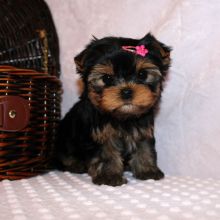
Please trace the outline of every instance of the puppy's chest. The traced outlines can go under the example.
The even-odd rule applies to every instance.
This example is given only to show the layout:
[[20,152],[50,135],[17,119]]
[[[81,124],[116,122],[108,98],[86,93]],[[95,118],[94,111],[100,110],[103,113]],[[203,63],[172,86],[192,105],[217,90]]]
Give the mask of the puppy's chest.
[[153,126],[143,127],[132,127],[124,129],[120,126],[116,128],[114,127],[110,124],[107,124],[101,128],[97,127],[98,128],[93,128],[92,133],[92,137],[94,141],[100,143],[98,144],[107,145],[111,145],[111,147],[114,147],[120,151],[123,151],[132,152],[136,150],[140,141],[142,141],[145,139],[149,139],[153,137]]

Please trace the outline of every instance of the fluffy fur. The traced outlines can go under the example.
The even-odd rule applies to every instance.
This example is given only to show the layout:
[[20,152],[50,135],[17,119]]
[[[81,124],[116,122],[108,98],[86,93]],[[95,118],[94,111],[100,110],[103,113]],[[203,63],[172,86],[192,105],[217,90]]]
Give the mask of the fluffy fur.
[[[161,95],[163,83],[166,77],[170,62],[170,48],[161,43],[157,40],[151,34],[147,34],[143,39],[137,39],[108,37],[101,39],[93,39],[81,53],[75,57],[77,71],[80,75],[83,82],[83,90],[79,100],[71,109],[60,123],[57,139],[56,148],[56,160],[59,169],[66,170],[77,173],[81,173],[88,172],[95,184],[103,184],[115,186],[121,185],[127,182],[123,175],[123,170],[130,170],[136,178],[144,180],[149,179],[153,179],[157,180],[163,178],[165,174],[157,167],[157,157],[155,149],[154,126],[154,118],[157,110]],[[126,51],[122,50],[122,46],[136,46],[138,45],[144,45],[150,51],[145,57]]]

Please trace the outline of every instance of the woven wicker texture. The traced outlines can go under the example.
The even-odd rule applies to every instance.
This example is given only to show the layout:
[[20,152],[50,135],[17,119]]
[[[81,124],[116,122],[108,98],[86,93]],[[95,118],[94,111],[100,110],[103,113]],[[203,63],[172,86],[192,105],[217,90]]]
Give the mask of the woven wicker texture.
[[17,132],[12,132],[0,131],[0,179],[19,179],[25,177],[33,176],[39,173],[44,172],[48,169],[49,163],[52,156],[55,136],[57,124],[60,117],[60,110],[61,88],[60,82],[58,78],[44,73],[39,73],[35,71],[23,69],[18,69],[8,66],[0,66],[0,97],[5,96],[14,95],[19,96],[28,100],[30,111],[30,120],[28,126],[22,130]]
[[0,65],[10,65],[23,68],[33,69],[42,72],[48,72],[49,74],[59,76],[60,72],[58,40],[56,32],[50,12],[45,2],[41,0],[0,0]]
[[59,53],[58,40],[54,24],[49,10],[46,4],[43,0],[0,0],[0,94],[0,98],[10,96],[21,97],[28,101],[28,105],[30,110],[30,118],[28,124],[22,131],[11,132],[1,129],[0,134],[0,180],[5,179],[18,179],[33,176],[48,170],[52,156],[57,124],[60,117],[61,86],[58,78],[60,74]]

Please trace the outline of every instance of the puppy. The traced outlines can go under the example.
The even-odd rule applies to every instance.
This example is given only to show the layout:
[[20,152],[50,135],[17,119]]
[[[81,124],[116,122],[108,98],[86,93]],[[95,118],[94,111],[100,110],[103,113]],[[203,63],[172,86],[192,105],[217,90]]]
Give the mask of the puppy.
[[166,77],[168,69],[170,65],[170,53],[171,49],[157,40],[150,33],[141,39],[137,39],[108,37],[101,39],[94,38],[86,48],[74,58],[77,71],[80,75],[84,85],[83,91],[78,102],[74,105],[61,122],[58,131],[56,146],[56,160],[59,169],[77,173],[81,173],[88,172],[92,179],[93,183],[100,185],[103,184],[114,186],[118,186],[128,182],[123,176],[123,170],[130,170],[136,178],[141,180],[152,179],[158,180],[164,177],[163,172],[157,167],[157,157],[155,149],[154,126],[154,118],[157,111],[161,95],[163,83]]

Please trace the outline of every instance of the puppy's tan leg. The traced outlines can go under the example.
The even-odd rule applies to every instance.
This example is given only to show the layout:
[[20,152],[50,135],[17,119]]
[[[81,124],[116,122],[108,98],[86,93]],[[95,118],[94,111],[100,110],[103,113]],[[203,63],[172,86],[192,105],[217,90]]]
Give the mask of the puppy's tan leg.
[[114,186],[118,186],[127,183],[127,181],[123,176],[123,164],[122,159],[119,152],[113,147],[108,143],[107,145],[100,146],[103,148],[102,149],[98,156],[92,160],[88,171],[92,178],[93,183],[100,185],[102,184]]
[[150,145],[146,139],[145,141],[141,141],[138,145],[138,147],[135,153],[133,154],[129,163],[130,166],[134,176],[138,179],[146,180],[149,179],[153,179],[158,180],[164,177],[164,175],[162,171],[158,168],[156,160],[156,152],[153,146]]

